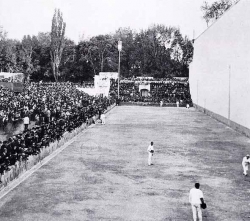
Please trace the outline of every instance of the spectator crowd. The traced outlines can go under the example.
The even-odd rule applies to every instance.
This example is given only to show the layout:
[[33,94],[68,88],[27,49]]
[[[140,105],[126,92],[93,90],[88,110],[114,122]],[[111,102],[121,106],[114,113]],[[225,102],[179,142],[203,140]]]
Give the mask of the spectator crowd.
[[[70,132],[84,123],[88,123],[92,120],[94,116],[98,115],[104,119],[103,112],[117,99],[118,89],[118,80],[111,80],[110,94],[109,98],[101,96],[91,96],[81,91],[77,90],[78,85],[69,82],[57,83],[42,83],[44,82],[26,84],[22,93],[16,93],[6,88],[0,86],[0,129],[4,130],[7,124],[15,125],[19,121],[24,122],[24,130],[17,134],[10,136],[5,140],[0,142],[0,174],[7,170],[18,161],[23,160],[27,160],[30,155],[36,155],[40,153],[40,149],[49,145],[50,143],[60,139],[65,132]],[[131,102],[172,103],[178,102],[191,104],[192,102],[189,90],[189,85],[187,81],[175,81],[168,79],[163,79],[157,80],[150,78],[140,78],[136,79],[127,79],[120,81],[120,101],[125,102]],[[143,95],[139,89],[142,84],[151,86],[147,96]],[[92,83],[87,82],[84,86],[92,86]],[[31,121],[34,125],[29,125]]]
[[35,155],[39,153],[41,148],[47,146],[52,142],[61,138],[64,132],[68,131],[70,132],[84,123],[89,123],[93,116],[98,115],[100,116],[113,102],[113,100],[100,96],[94,97],[76,89],[76,85],[69,83],[32,83],[25,87],[23,93],[15,93],[8,89],[1,87],[0,90],[0,126],[3,128],[9,123],[13,124],[17,121],[24,118],[35,122],[35,125],[31,127],[25,127],[25,131],[10,137],[4,141],[0,141],[0,174],[7,170],[19,160],[27,160],[29,155]]
[[[186,81],[177,81],[166,79],[149,79],[128,79],[120,81],[120,85],[119,93],[121,102],[145,102],[159,104],[160,102],[167,103],[179,103],[186,106],[186,104],[192,105],[192,101],[189,89],[189,83]],[[111,84],[110,95],[116,97],[118,93],[118,84],[117,80],[111,80]],[[139,89],[139,85],[149,85],[150,90],[145,96]]]

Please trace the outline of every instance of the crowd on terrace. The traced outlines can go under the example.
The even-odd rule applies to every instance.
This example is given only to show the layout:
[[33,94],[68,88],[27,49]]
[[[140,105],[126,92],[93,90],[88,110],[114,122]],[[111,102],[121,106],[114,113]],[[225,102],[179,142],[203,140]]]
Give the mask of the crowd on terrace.
[[0,125],[3,129],[8,123],[12,123],[26,117],[35,122],[35,125],[20,133],[10,137],[4,141],[0,141],[0,174],[7,170],[19,160],[26,160],[29,155],[35,155],[39,153],[41,147],[45,147],[49,145],[49,143],[60,139],[64,132],[68,131],[70,132],[74,129],[82,125],[82,123],[87,122],[95,115],[99,115],[111,105],[115,101],[104,97],[98,97],[90,96],[83,92],[77,90],[75,85],[71,83],[32,83],[25,88],[23,93],[15,93],[6,88],[0,87]]
[[133,81],[137,82],[140,81],[144,82],[145,81],[152,82],[156,81],[157,82],[164,82],[169,81],[173,82],[174,81],[183,82],[187,82],[188,80],[188,78],[186,77],[169,77],[163,78],[147,77],[131,77],[129,78],[123,78],[121,79],[122,83],[124,81]]
[[[162,101],[164,103],[174,103],[178,102],[181,104],[186,106],[186,104],[192,105],[191,95],[189,89],[189,83],[185,80],[181,80],[161,79],[155,80],[157,79],[149,79],[147,78],[143,79],[125,79],[120,82],[120,86],[119,93],[121,102],[145,102],[158,104]],[[117,96],[118,92],[118,80],[112,80],[111,83],[110,96]],[[148,85],[149,87],[148,93],[144,96],[139,89],[139,85]]]

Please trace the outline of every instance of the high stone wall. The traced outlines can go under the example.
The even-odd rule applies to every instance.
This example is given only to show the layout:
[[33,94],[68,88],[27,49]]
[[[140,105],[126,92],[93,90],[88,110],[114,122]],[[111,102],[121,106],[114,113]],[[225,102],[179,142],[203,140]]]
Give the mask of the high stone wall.
[[249,112],[250,106],[250,27],[250,0],[241,0],[212,25],[194,41],[194,54],[193,61],[190,66],[190,77],[189,75],[190,89],[193,103],[228,120],[228,122],[233,122],[245,128],[250,129],[250,116]]

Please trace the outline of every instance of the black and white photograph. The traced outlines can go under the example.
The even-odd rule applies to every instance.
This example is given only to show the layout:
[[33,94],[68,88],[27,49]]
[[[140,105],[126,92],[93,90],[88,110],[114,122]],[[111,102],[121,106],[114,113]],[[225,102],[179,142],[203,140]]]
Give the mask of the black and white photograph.
[[250,221],[250,200],[249,191],[250,179],[248,169],[250,162],[250,100],[248,96],[250,92],[250,0],[0,0],[0,221],[203,221]]

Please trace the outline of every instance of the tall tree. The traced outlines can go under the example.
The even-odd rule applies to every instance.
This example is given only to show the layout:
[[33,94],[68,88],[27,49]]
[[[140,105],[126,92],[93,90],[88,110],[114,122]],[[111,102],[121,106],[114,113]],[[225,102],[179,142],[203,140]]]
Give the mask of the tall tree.
[[137,70],[135,69],[137,68],[136,63],[136,56],[135,52],[136,48],[135,40],[135,33],[132,29],[128,28],[119,28],[114,35],[114,49],[113,54],[111,60],[113,64],[115,72],[116,71],[118,70],[118,48],[117,50],[118,45],[117,45],[119,40],[122,41],[122,45],[121,58],[121,63],[120,69],[121,67],[120,73],[122,77],[130,77],[136,75]]
[[33,74],[36,70],[38,61],[35,55],[35,48],[37,47],[38,43],[38,41],[36,37],[34,36],[32,37],[28,35],[29,36],[24,36],[19,47],[18,48],[18,58],[19,62],[17,63],[22,66],[22,70],[25,76],[25,79],[29,79],[31,74]]
[[61,65],[60,70],[61,76],[63,81],[66,81],[72,78],[74,78],[74,73],[75,75],[73,68],[74,70],[76,55],[76,47],[73,41],[68,39],[65,39],[65,48],[64,48],[61,61]]
[[2,26],[0,26],[0,41],[5,40],[5,39],[7,36],[7,34],[4,30]]
[[166,42],[171,40],[172,43],[171,34],[173,31],[171,27],[167,27],[163,25],[153,25],[146,30],[146,35],[148,43],[147,44],[147,55],[148,59],[147,65],[147,69],[150,70],[151,74],[156,77],[163,77],[169,74],[170,70],[171,59],[170,56],[170,49],[165,46]]
[[[90,52],[89,51],[89,41],[82,41],[77,45],[76,50],[76,55],[74,69],[75,77],[81,81],[86,80],[93,80],[93,79],[95,72],[94,66],[92,63],[92,59],[89,57],[91,56]],[[88,59],[90,58],[90,60]]]
[[171,27],[167,27],[163,25],[154,25],[145,30],[143,30],[135,36],[134,44],[136,48],[133,54],[134,64],[135,64],[133,70],[135,75],[146,75],[158,77],[181,76],[188,76],[188,66],[192,59],[192,44],[187,38],[183,38],[180,32],[177,28]]
[[219,0],[214,2],[210,5],[205,1],[201,7],[201,9],[203,13],[203,18],[206,22],[208,27],[210,23],[216,20],[222,16],[230,7],[240,1],[238,0]]
[[50,55],[51,35],[51,33],[49,32],[45,33],[41,32],[37,34],[37,41],[38,41],[34,50],[35,51],[34,55],[34,59],[38,62],[36,70],[32,75],[31,78],[34,80],[38,81],[47,79],[49,80],[53,80],[54,78],[52,71],[51,59]]
[[65,46],[65,37],[64,39],[66,24],[63,20],[62,14],[59,9],[56,9],[52,20],[51,37],[51,44],[50,51],[52,68],[54,77],[56,81],[57,82],[59,78],[59,68],[62,56],[63,50]]
[[111,58],[112,54],[112,49],[114,45],[114,41],[111,35],[97,35],[99,36],[92,37],[89,41],[87,45],[87,55],[88,61],[90,61],[92,67],[95,75],[99,73],[100,72],[106,71],[110,71],[109,67],[108,69],[108,64]]
[[19,43],[15,40],[7,39],[2,41],[2,48],[0,52],[0,70],[13,73],[14,72],[18,72],[22,71],[18,65],[17,62],[17,50],[16,45]]
[[0,26],[0,73],[1,72],[3,67],[1,66],[1,63],[4,63],[2,62],[1,61],[3,58],[1,58],[2,56],[3,51],[6,39],[7,33],[4,31],[2,26]]

